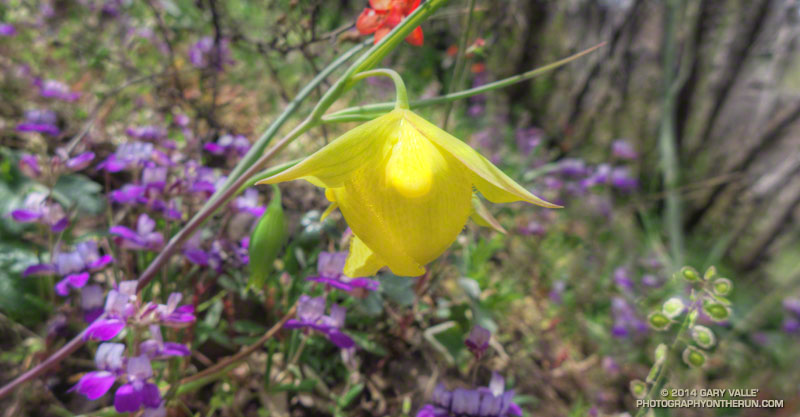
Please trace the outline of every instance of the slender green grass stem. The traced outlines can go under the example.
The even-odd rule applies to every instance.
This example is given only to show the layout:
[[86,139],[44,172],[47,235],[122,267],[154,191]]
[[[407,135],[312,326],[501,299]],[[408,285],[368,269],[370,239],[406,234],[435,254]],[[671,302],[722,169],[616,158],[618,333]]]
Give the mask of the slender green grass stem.
[[[555,62],[523,73],[474,88],[431,98],[409,102],[411,110],[463,99],[513,85],[533,78],[562,66],[588,54],[602,47],[606,43],[602,43]],[[393,110],[395,103],[385,102],[347,108],[322,117],[323,123],[367,121]]]
[[663,69],[664,79],[664,93],[661,124],[658,139],[661,163],[663,171],[663,184],[666,196],[666,226],[673,265],[682,265],[684,245],[680,194],[678,190],[680,171],[675,133],[675,105],[677,91],[675,87],[676,79],[675,69],[676,47],[676,31],[683,2],[682,0],[671,0],[666,3],[668,11],[665,24],[664,55]]
[[[466,62],[465,58],[467,45],[469,38],[473,21],[473,17],[476,1],[474,0],[469,0],[468,11],[465,18],[465,28],[461,36],[455,62],[451,81],[447,88],[447,93],[451,93],[461,87],[464,69]],[[442,128],[446,130],[448,125],[449,119],[455,101],[449,101],[446,106],[443,121]]]

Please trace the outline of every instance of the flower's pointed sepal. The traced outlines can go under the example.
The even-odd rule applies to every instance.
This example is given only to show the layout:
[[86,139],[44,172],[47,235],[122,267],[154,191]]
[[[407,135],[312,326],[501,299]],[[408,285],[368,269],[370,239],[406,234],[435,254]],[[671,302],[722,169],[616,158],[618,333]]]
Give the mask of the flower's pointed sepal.
[[404,116],[415,128],[441,149],[447,152],[462,163],[472,174],[472,180],[478,190],[489,200],[495,203],[503,203],[517,201],[524,201],[547,208],[558,208],[562,207],[543,200],[528,191],[505,174],[484,157],[465,143],[458,139],[419,116],[410,111],[405,111]]
[[388,113],[369,122],[363,124],[347,132],[293,167],[258,182],[255,184],[273,184],[298,179],[304,179],[319,187],[326,188],[334,188],[341,187],[354,171],[377,160],[382,159],[382,154],[388,153],[392,148],[385,146],[383,138],[387,137],[397,129],[397,125],[402,117],[402,113],[397,111]]
[[350,277],[363,277],[375,275],[379,269],[387,265],[357,237],[353,236],[351,243],[350,250],[343,270],[344,274]]
[[472,210],[471,217],[474,222],[480,226],[491,228],[496,231],[503,234],[507,234],[507,232],[499,222],[482,202],[477,195],[473,194],[472,199]]

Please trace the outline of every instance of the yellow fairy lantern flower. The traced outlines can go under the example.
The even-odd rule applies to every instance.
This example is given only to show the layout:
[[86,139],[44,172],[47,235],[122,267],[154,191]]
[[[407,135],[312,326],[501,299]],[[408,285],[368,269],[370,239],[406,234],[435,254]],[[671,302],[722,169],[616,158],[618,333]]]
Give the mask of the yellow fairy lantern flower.
[[290,169],[263,180],[258,184],[271,184],[298,179],[303,179],[325,189],[325,195],[332,203],[326,214],[338,207],[354,234],[344,271],[350,277],[372,276],[384,265],[399,276],[419,276],[425,272],[424,266],[442,254],[454,241],[473,212],[473,193],[475,189],[491,202],[498,203],[523,201],[549,208],[559,207],[535,196],[510,178],[468,145],[402,106],[395,110],[352,129]]

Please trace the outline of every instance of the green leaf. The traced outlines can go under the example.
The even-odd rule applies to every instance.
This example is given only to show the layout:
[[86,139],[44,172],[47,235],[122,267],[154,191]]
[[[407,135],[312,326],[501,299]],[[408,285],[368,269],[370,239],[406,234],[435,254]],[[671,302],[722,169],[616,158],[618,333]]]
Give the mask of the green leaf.
[[390,300],[401,306],[410,306],[414,301],[416,296],[413,290],[414,279],[409,277],[401,277],[388,273],[378,277],[380,284],[379,290]]
[[317,379],[305,379],[297,384],[283,384],[277,385],[271,388],[272,391],[279,391],[302,392],[309,392],[313,391],[317,383]]
[[347,333],[356,343],[360,347],[369,352],[379,356],[386,356],[388,353],[386,349],[382,346],[376,342],[370,339],[367,333],[348,331]]
[[246,320],[238,320],[234,321],[232,326],[234,330],[240,333],[253,334],[261,334],[265,333],[268,329],[264,326],[258,323],[252,321]]
[[360,395],[364,388],[364,383],[359,383],[352,387],[338,400],[337,404],[340,408],[344,408],[348,406],[352,401]]
[[68,208],[75,207],[81,212],[89,214],[98,214],[102,213],[105,206],[105,199],[101,196],[102,186],[96,183],[84,175],[78,174],[70,174],[59,177],[53,191],[53,197],[63,205]]
[[39,262],[34,253],[23,248],[3,243],[0,247],[0,309],[12,319],[25,324],[33,324],[41,322],[50,310],[50,305],[36,295],[38,285],[43,284],[43,277],[36,277],[22,278],[21,273],[26,267]]

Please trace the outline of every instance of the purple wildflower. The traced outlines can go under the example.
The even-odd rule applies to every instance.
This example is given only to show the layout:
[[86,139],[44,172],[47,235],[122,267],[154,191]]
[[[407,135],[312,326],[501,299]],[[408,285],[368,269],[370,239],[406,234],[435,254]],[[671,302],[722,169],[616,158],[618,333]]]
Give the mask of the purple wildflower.
[[78,171],[88,167],[90,163],[94,160],[95,156],[94,152],[84,152],[72,158],[68,159],[65,163],[66,168],[72,171]]
[[248,213],[255,217],[261,217],[266,209],[264,205],[259,205],[259,192],[254,188],[248,188],[241,196],[236,198],[232,203],[233,208],[240,212]]
[[96,167],[99,170],[104,170],[108,172],[118,172],[123,170],[132,165],[144,165],[155,158],[156,151],[152,143],[142,142],[126,142],[119,145],[114,153]]
[[615,167],[611,173],[610,181],[613,186],[623,191],[631,191],[635,189],[638,185],[637,179],[632,176],[629,169],[626,167]]
[[153,142],[160,141],[167,138],[167,130],[162,127],[150,125],[135,127],[131,127],[126,130],[127,134],[132,137],[139,140]]
[[284,326],[285,328],[294,329],[306,328],[315,330],[324,334],[333,343],[342,348],[350,348],[356,345],[354,341],[348,336],[339,330],[344,325],[346,310],[342,307],[335,304],[331,306],[330,315],[324,315],[326,303],[323,296],[313,298],[305,294],[300,296],[298,303],[297,314],[297,319],[289,319]]
[[476,358],[481,358],[488,348],[491,337],[491,332],[485,328],[479,325],[475,325],[471,330],[467,338],[464,343]]
[[560,161],[558,165],[559,171],[561,175],[568,177],[582,177],[588,174],[588,169],[584,161],[580,159],[572,158],[567,158]]
[[72,92],[69,86],[57,80],[44,80],[46,81],[37,80],[33,82],[39,89],[39,94],[43,97],[48,98],[52,98],[64,101],[71,102],[77,100],[81,94],[77,92]]
[[162,335],[161,330],[159,325],[154,324],[149,326],[151,337],[151,339],[145,341],[140,344],[140,351],[145,355],[151,359],[179,356],[189,356],[191,352],[185,345],[173,342],[164,342]]
[[646,274],[642,276],[641,281],[644,286],[652,288],[660,287],[663,283],[656,275],[652,274]]
[[161,322],[163,324],[169,327],[178,328],[188,326],[196,320],[194,313],[195,310],[194,305],[189,304],[181,306],[178,305],[182,299],[182,293],[171,293],[166,304],[159,304],[155,310],[155,314]]
[[137,309],[136,300],[136,290],[137,282],[134,280],[130,281],[124,281],[120,283],[118,289],[113,289],[108,293],[104,307],[105,317],[95,320],[86,330],[83,337],[85,341],[90,339],[107,341],[118,335],[125,327],[129,317],[133,316]]
[[102,288],[97,285],[89,285],[82,289],[81,294],[81,306],[84,315],[84,319],[88,324],[93,322],[104,312],[104,296]]
[[800,317],[800,298],[787,298],[783,300],[783,305],[784,309],[790,312],[799,317]]
[[148,381],[153,375],[150,359],[144,355],[129,358],[127,362],[127,375],[128,383],[123,385],[117,389],[114,400],[114,405],[117,412],[135,412],[139,410],[144,406],[145,408],[158,409],[161,405],[161,398],[160,393],[156,385]]
[[613,337],[620,338],[630,337],[632,331],[641,334],[646,333],[648,329],[647,323],[638,317],[632,306],[623,298],[619,297],[613,297],[611,309],[614,317],[614,324],[611,331]]
[[33,109],[25,112],[25,121],[17,126],[16,130],[20,132],[37,132],[46,134],[52,136],[57,136],[60,134],[60,130],[57,124],[58,118],[55,112],[49,110]]
[[628,269],[624,267],[620,267],[615,269],[613,273],[613,279],[616,285],[625,291],[632,291],[634,287],[634,283],[630,276],[630,273]]
[[116,235],[115,241],[122,247],[137,250],[148,250],[155,251],[160,249],[163,245],[163,235],[159,232],[155,231],[156,222],[144,213],[138,217],[137,223],[137,227],[135,231],[125,226],[112,226],[109,231],[112,235]]
[[514,390],[505,391],[505,382],[502,376],[494,372],[488,387],[481,387],[471,390],[459,388],[449,392],[441,383],[435,388],[432,398],[432,404],[426,405],[417,413],[417,417],[447,417],[451,416],[468,417],[488,416],[505,417],[522,415],[522,410],[513,400]]
[[91,372],[84,375],[75,386],[70,389],[70,391],[77,391],[91,400],[95,400],[105,395],[114,383],[118,376],[123,373],[124,363],[123,353],[125,349],[125,345],[118,343],[103,343],[99,345],[95,355],[95,363],[98,371]]
[[38,159],[35,155],[25,154],[20,157],[19,163],[18,167],[22,173],[30,178],[35,179],[41,176],[42,172]]
[[553,285],[548,295],[551,301],[557,304],[561,304],[563,301],[563,294],[566,289],[566,282],[561,280],[553,283]]
[[342,273],[347,256],[347,252],[328,252],[322,251],[319,255],[317,263],[317,276],[307,277],[307,280],[325,284],[328,286],[349,292],[354,292],[366,290],[371,291],[377,290],[379,286],[379,282],[375,280],[363,277],[355,278],[349,278]]
[[542,129],[535,127],[525,128],[517,129],[515,133],[517,148],[522,154],[526,156],[530,154],[535,148],[539,146],[544,136],[544,132]]
[[16,30],[14,26],[10,24],[4,23],[0,23],[0,36],[11,37],[16,35]]
[[612,143],[612,155],[617,158],[624,159],[632,160],[637,158],[638,156],[633,146],[628,142],[624,140],[617,140]]
[[34,192],[27,195],[23,203],[23,207],[19,209],[13,210],[10,214],[15,221],[22,223],[39,223],[50,227],[51,231],[56,232],[61,232],[68,226],[68,218],[59,204],[52,202],[48,202],[47,194],[40,192]]
[[192,46],[189,51],[189,57],[190,61],[195,67],[200,68],[212,67],[217,70],[222,70],[225,65],[229,65],[235,62],[231,57],[228,42],[226,39],[221,40],[216,48],[214,37],[207,36],[202,38]]
[[241,135],[236,135],[226,134],[219,137],[216,142],[208,143],[204,145],[203,149],[215,155],[234,154],[234,155],[243,156],[249,151],[251,144],[245,136]]

